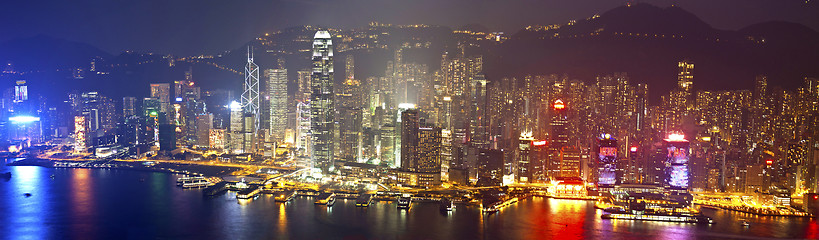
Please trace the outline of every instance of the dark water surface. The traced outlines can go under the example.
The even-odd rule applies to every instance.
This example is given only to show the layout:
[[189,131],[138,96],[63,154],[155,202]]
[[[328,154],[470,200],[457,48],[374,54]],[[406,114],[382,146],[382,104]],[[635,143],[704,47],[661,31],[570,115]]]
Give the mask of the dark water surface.
[[[262,195],[254,200],[239,202],[232,192],[213,198],[204,198],[200,190],[186,190],[176,187],[175,181],[178,175],[122,170],[88,169],[56,169],[28,166],[3,167],[0,172],[10,171],[14,176],[8,181],[0,180],[0,239],[585,239],[703,239],[726,238],[751,239],[782,238],[818,238],[819,228],[815,220],[799,218],[762,217],[722,210],[704,210],[705,214],[713,218],[718,224],[704,225],[600,219],[601,211],[594,209],[593,202],[539,198],[525,199],[493,215],[483,216],[478,208],[459,205],[451,213],[441,213],[436,203],[414,203],[410,211],[398,210],[393,202],[379,202],[367,208],[356,208],[354,200],[338,200],[333,208],[314,204],[312,197],[299,197],[287,204],[275,203],[272,196]],[[751,223],[750,228],[741,227],[739,218]]]

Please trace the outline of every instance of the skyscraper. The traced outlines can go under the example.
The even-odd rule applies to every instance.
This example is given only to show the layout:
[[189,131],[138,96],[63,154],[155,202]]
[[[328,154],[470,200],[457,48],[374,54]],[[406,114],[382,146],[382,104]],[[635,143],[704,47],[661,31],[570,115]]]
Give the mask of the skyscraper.
[[664,181],[665,187],[677,190],[686,190],[689,186],[689,143],[682,134],[670,134],[668,138],[664,139],[663,142],[666,152],[665,160]]
[[346,79],[355,79],[354,71],[355,67],[354,62],[354,56],[351,54],[346,55],[345,68]]
[[244,153],[244,127],[243,118],[244,114],[240,103],[233,101],[229,106],[230,111],[229,138],[229,144],[228,151],[234,153]]
[[401,168],[405,171],[415,171],[416,167],[419,148],[419,138],[418,140],[420,124],[419,113],[417,109],[409,109],[401,112],[401,139],[400,152]]
[[303,156],[307,155],[311,153],[310,146],[311,140],[310,127],[311,129],[310,105],[309,101],[301,101],[297,103],[296,117],[297,121],[295,141],[296,152],[297,156]]
[[440,128],[436,127],[423,126],[418,129],[418,144],[416,162],[414,165],[418,173],[419,171],[419,184],[423,186],[440,186],[441,181],[441,136],[442,132]]
[[123,117],[127,118],[127,117],[136,115],[137,113],[137,105],[138,107],[137,99],[134,97],[123,97]]
[[616,172],[617,168],[616,164],[617,156],[617,140],[613,138],[608,134],[605,134],[597,139],[597,165],[598,169],[597,176],[597,184],[601,187],[610,187],[617,183],[617,176]]
[[568,145],[568,116],[566,104],[562,100],[558,99],[552,104],[553,114],[551,122],[549,124],[551,129],[549,149],[550,155],[549,161],[547,165],[548,170],[547,175],[548,177],[553,179],[563,175],[561,170],[563,167],[561,163],[563,148]]
[[313,45],[311,85],[311,131],[313,142],[312,151],[312,159],[316,166],[327,172],[333,167],[334,160],[333,149],[333,135],[335,127],[335,117],[333,81],[333,46],[331,36],[328,31],[317,31],[314,37]]
[[296,96],[297,100],[305,101],[309,101],[311,98],[312,87],[311,84],[311,72],[309,69],[297,71],[297,84],[298,84]]
[[359,155],[359,143],[361,139],[362,127],[362,94],[360,81],[353,79],[346,79],[340,87],[340,91],[337,91],[336,98],[337,106],[337,118],[339,125],[339,148],[337,153],[341,159],[348,161],[354,161],[358,159]]
[[268,77],[267,89],[268,88],[267,94],[269,97],[269,119],[270,119],[268,128],[270,132],[271,140],[279,142],[284,140],[287,120],[287,73],[287,69],[267,69],[264,75]]
[[151,98],[155,98],[159,100],[160,106],[160,112],[165,113],[166,116],[170,116],[170,84],[166,83],[159,83],[150,85],[151,91]]
[[260,86],[259,79],[259,71],[258,67],[254,62],[252,47],[248,47],[247,61],[245,68],[245,78],[243,86],[244,91],[241,96],[241,107],[244,112],[252,115],[255,119],[253,129],[254,134],[259,129],[258,125],[259,121],[259,111],[260,103],[259,90]]

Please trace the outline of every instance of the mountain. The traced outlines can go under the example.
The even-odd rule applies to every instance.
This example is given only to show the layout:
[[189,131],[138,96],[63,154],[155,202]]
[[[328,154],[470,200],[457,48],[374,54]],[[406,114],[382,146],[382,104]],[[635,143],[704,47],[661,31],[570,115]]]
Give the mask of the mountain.
[[43,35],[38,35],[30,38],[17,39],[8,41],[0,44],[0,62],[11,62],[17,72],[23,72],[36,70],[53,69],[64,69],[82,67],[87,67],[93,58],[109,59],[112,55],[88,44],[59,39]]
[[661,8],[646,4],[635,4],[616,8],[602,14],[556,27],[534,27],[517,32],[497,50],[497,58],[488,60],[487,76],[521,76],[529,74],[565,73],[572,77],[591,82],[596,76],[627,71],[633,83],[648,83],[655,99],[672,88],[676,81],[676,62],[686,58],[695,62],[694,85],[696,89],[752,89],[754,77],[759,74],[767,74],[771,85],[792,88],[800,86],[805,76],[819,76],[819,57],[819,33],[800,24],[775,22],[757,24],[735,31],[715,29],[692,14],[678,7]]

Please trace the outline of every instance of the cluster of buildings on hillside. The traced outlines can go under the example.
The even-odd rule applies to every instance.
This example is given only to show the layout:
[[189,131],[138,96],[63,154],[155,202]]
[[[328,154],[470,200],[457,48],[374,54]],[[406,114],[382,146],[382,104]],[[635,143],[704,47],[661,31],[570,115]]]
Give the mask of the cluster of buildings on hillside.
[[[27,98],[26,82],[18,82],[11,94],[4,94],[3,103],[7,139],[41,142],[64,136],[76,152],[91,152],[98,157],[136,158],[157,155],[195,160],[208,158],[251,162],[290,159],[328,174],[374,179],[407,186],[439,188],[443,183],[483,186],[572,183],[561,189],[569,194],[592,191],[617,192],[627,185],[663,186],[690,202],[688,191],[761,193],[782,196],[817,193],[819,148],[819,79],[805,78],[803,86],[794,91],[768,87],[767,76],[758,76],[752,90],[694,91],[694,62],[685,59],[678,63],[677,85],[657,103],[650,104],[648,84],[634,84],[625,72],[602,75],[591,83],[558,75],[488,78],[483,73],[483,56],[466,54],[465,45],[459,45],[460,52],[444,52],[439,69],[405,59],[405,51],[422,45],[407,44],[394,47],[392,60],[388,61],[383,76],[356,77],[354,55],[348,53],[342,61],[334,60],[334,41],[344,40],[326,31],[315,32],[310,53],[312,68],[297,71],[293,96],[288,95],[288,71],[282,59],[276,68],[262,69],[254,63],[253,49],[248,50],[242,94],[238,96],[224,90],[202,91],[194,81],[192,71],[187,71],[183,81],[151,84],[149,98],[124,97],[121,108],[116,108],[113,100],[95,92],[71,93],[68,97],[69,111],[56,111]],[[334,63],[343,63],[344,77],[335,77]],[[71,125],[51,119],[71,119]]]

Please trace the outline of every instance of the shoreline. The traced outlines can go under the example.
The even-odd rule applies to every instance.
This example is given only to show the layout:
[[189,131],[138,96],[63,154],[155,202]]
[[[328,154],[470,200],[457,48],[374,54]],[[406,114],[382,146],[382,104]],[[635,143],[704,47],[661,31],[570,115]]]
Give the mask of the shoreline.
[[130,162],[113,160],[105,163],[94,163],[95,160],[80,161],[66,160],[52,160],[37,158],[27,158],[13,161],[5,164],[7,166],[35,166],[49,168],[80,168],[103,169],[113,169],[152,172],[168,173],[173,174],[200,175],[210,177],[222,177],[242,169],[237,167],[217,166],[211,166],[195,164],[163,163],[155,163],[151,165],[145,165],[139,162]]

